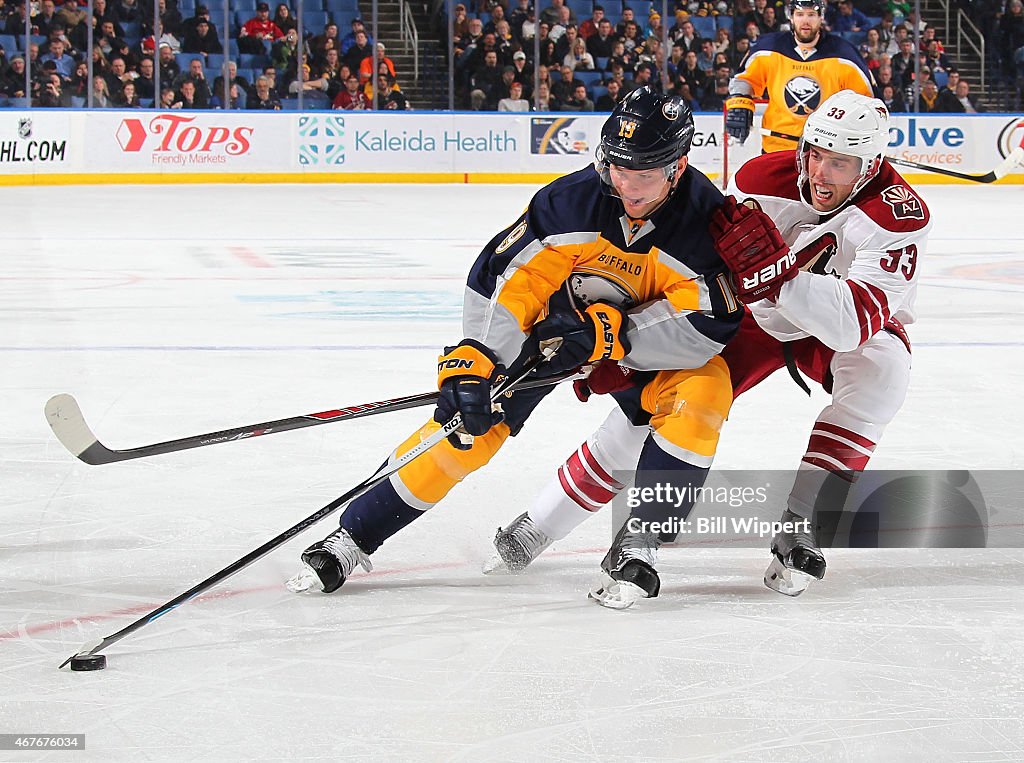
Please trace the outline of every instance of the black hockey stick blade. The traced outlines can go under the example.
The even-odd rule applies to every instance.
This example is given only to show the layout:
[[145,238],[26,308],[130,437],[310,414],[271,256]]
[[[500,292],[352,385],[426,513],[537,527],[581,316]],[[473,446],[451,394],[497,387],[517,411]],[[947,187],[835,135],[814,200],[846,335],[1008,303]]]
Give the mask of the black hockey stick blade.
[[[255,562],[292,538],[306,530],[380,483],[457,431],[462,425],[460,414],[456,414],[452,419],[401,456],[384,465],[369,477],[309,516],[179,595],[149,612],[115,633],[87,644],[61,664],[58,669],[68,665],[76,657],[94,655],[128,635],[163,616]],[[495,385],[491,395],[491,401],[497,401],[501,396],[527,385],[538,386],[537,380],[526,381],[526,377],[555,352],[561,343],[559,338],[544,354],[531,359],[521,368],[505,377]]]
[[[125,449],[112,449],[103,444],[89,427],[75,398],[68,394],[60,394],[51,398],[44,407],[46,418],[56,437],[70,453],[88,465],[100,465],[154,456],[222,443],[250,439],[261,436],[429,405],[436,403],[438,392],[424,393],[302,415]],[[531,379],[518,385],[519,390],[554,385],[569,379],[578,378],[577,374],[567,373],[543,379]]]

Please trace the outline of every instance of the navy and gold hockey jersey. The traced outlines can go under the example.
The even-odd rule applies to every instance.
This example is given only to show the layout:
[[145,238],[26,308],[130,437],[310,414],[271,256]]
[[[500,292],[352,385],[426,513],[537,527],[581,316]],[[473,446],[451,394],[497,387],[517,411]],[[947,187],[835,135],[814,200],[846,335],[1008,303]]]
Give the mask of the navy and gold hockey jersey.
[[[741,64],[730,86],[730,93],[742,93],[757,98],[767,95],[769,102],[761,123],[765,129],[795,136],[801,136],[806,118],[827,98],[847,88],[868,97],[873,95],[873,78],[855,47],[840,36],[823,31],[814,49],[801,51],[792,32],[771,33],[760,37]],[[793,141],[765,135],[761,145],[766,152],[794,149]]]
[[516,359],[532,326],[544,317],[549,298],[563,288],[579,306],[599,300],[619,305],[627,311],[630,351],[620,364],[638,370],[699,368],[719,352],[737,329],[742,314],[729,288],[727,269],[714,249],[707,225],[711,214],[723,201],[723,196],[702,173],[688,166],[675,193],[646,220],[634,220],[625,215],[621,200],[605,192],[597,170],[591,166],[556,180],[538,192],[523,215],[486,245],[469,274],[464,309],[464,334],[492,348],[506,365]]

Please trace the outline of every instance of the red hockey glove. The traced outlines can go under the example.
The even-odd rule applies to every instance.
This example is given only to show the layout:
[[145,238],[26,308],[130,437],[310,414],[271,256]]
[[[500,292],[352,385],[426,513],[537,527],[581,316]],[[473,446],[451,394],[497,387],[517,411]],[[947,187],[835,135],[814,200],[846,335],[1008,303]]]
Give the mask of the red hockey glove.
[[611,360],[602,360],[596,364],[586,379],[577,380],[573,384],[575,394],[581,402],[587,402],[591,394],[609,394],[626,390],[634,386],[634,378],[637,372],[632,369],[626,368]]
[[734,288],[738,300],[745,304],[764,299],[774,299],[784,283],[794,277],[798,271],[796,259],[771,219],[759,209],[737,203],[733,197],[726,197],[726,201],[712,216],[710,228],[715,247],[722,259],[733,273]]

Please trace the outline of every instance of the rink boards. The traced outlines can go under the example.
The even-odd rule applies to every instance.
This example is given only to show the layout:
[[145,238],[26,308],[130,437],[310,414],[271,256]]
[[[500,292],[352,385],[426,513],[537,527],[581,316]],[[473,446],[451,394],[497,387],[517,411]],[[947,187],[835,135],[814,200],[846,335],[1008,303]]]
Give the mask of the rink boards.
[[[591,163],[605,114],[352,113],[348,112],[268,113],[205,111],[192,112],[35,110],[4,112],[0,117],[0,185],[44,184],[303,182],[323,183],[366,182],[413,183],[542,183]],[[890,154],[902,159],[965,173],[988,173],[1024,140],[1024,117],[1008,114],[988,115],[901,115],[891,118]],[[715,179],[723,174],[723,128],[721,114],[698,114],[690,162]],[[756,125],[747,145],[729,147],[729,172],[760,151]],[[964,182],[917,170],[902,173],[914,182]],[[1002,183],[1024,183],[1024,167],[1002,179]]]

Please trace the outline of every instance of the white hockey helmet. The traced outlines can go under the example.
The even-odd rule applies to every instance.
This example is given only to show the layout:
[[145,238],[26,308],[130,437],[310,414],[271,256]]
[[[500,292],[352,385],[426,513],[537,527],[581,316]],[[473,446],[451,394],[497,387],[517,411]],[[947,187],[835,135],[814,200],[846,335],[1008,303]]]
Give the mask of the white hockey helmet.
[[841,154],[856,157],[861,160],[861,170],[847,201],[854,198],[858,192],[878,174],[889,142],[889,111],[881,100],[859,94],[851,90],[843,90],[829,97],[807,118],[797,151],[798,187],[801,199],[805,205],[810,206],[804,195],[805,185],[808,181],[806,155],[812,145]]

